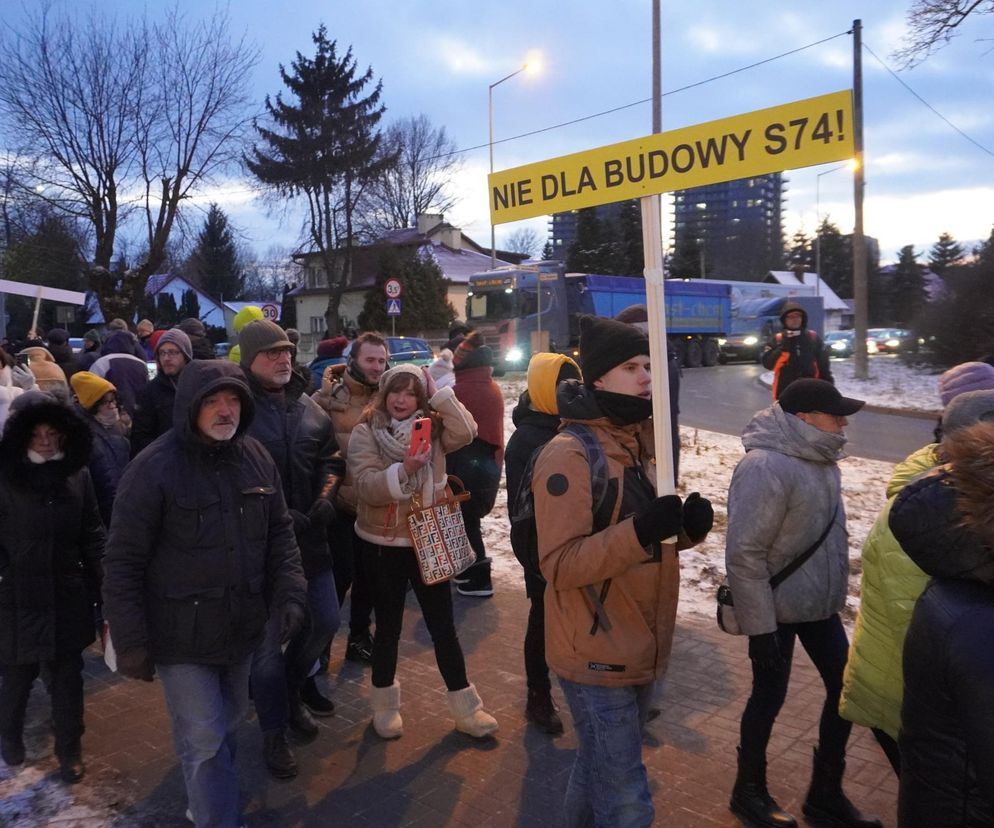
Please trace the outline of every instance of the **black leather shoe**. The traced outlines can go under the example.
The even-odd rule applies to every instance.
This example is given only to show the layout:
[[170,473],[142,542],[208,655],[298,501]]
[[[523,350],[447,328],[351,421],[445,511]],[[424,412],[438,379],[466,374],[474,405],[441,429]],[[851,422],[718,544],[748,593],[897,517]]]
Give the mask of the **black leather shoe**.
[[63,781],[68,784],[73,784],[82,780],[85,774],[85,766],[80,755],[61,757],[59,763],[60,776]]
[[320,692],[314,677],[310,677],[305,682],[301,691],[301,701],[313,716],[322,717],[327,717],[333,715],[335,707],[334,703]]
[[564,726],[549,692],[529,692],[526,710],[526,718],[542,732],[551,735],[561,735],[564,731]]
[[15,738],[0,737],[0,753],[5,763],[9,766],[17,766],[24,762],[26,753],[23,738],[19,736]]
[[350,635],[348,639],[345,655],[346,660],[361,663],[371,664],[373,643],[370,635],[367,631],[358,635]]
[[272,776],[277,779],[291,779],[297,776],[298,770],[296,760],[290,747],[284,729],[264,734],[263,757],[267,768]]
[[299,700],[295,701],[291,700],[288,725],[290,732],[296,741],[306,744],[316,739],[319,733],[319,728],[307,708]]

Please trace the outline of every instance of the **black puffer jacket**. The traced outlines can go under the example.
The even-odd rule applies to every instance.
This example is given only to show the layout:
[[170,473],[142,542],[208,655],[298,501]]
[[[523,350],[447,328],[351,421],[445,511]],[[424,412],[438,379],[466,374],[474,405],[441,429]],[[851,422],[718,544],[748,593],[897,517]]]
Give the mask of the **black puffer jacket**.
[[[88,427],[73,411],[60,404],[44,400],[18,411],[9,418],[0,447],[0,664],[29,664],[78,653],[94,640],[95,627],[92,606],[99,596],[100,564],[106,539],[87,465],[92,442]],[[26,453],[34,426],[45,423],[65,434],[64,459],[36,465],[28,461]]]
[[900,742],[902,765],[899,799],[899,825],[908,827],[959,826],[994,826],[994,658],[990,652],[994,634],[994,554],[964,523],[957,504],[957,489],[949,470],[942,469],[906,487],[897,498],[890,513],[889,526],[906,554],[934,578],[917,602],[906,639],[904,653],[904,696]]
[[788,385],[796,379],[805,378],[817,378],[834,383],[827,352],[820,337],[807,327],[807,312],[799,305],[789,301],[784,307],[780,317],[782,323],[788,313],[796,311],[802,314],[802,325],[795,335],[788,337],[786,326],[782,332],[776,334],[762,355],[761,360],[764,367],[774,372],[774,379],[772,389],[774,399],[778,399]]
[[161,371],[138,392],[130,441],[132,456],[136,456],[154,440],[172,428],[176,389],[175,380],[164,375]]
[[101,517],[105,526],[109,526],[119,483],[130,457],[130,445],[128,439],[118,430],[104,428],[91,414],[80,410],[80,415],[85,421],[90,429],[92,437],[92,454],[88,464],[98,502]]
[[[297,548],[274,462],[263,447],[245,433],[252,420],[254,405],[240,369],[229,361],[192,361],[182,373],[177,391],[174,426],[130,463],[120,484],[107,549],[104,588],[105,612],[119,652],[145,648],[157,663],[231,664],[251,653],[259,645],[270,605],[278,611],[289,600],[305,606],[306,589]],[[234,388],[241,398],[241,415],[236,435],[231,441],[215,444],[204,440],[194,426],[203,399],[222,388]]]
[[305,393],[310,383],[294,371],[282,394],[267,393],[246,369],[245,376],[255,402],[255,416],[247,432],[264,445],[279,469],[284,497],[294,519],[294,526],[305,572],[308,578],[332,568],[332,558],[328,547],[326,526],[313,524],[305,517],[320,493],[332,470],[332,456],[338,450],[331,421],[321,407]]

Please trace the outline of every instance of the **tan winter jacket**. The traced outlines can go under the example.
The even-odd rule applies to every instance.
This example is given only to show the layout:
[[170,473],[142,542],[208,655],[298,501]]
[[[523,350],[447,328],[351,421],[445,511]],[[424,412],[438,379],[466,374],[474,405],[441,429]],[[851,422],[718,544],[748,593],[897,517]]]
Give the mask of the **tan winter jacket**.
[[[411,543],[407,530],[407,521],[414,492],[401,463],[388,459],[381,449],[369,424],[364,422],[354,426],[349,442],[349,464],[358,500],[356,532],[364,540],[385,546],[410,547]],[[476,424],[469,412],[456,398],[451,386],[438,390],[430,400],[433,418],[439,421],[432,433],[431,476],[422,495],[426,505],[433,496],[443,493],[447,480],[445,455],[470,443],[476,435]]]
[[357,498],[351,465],[348,461],[348,449],[351,434],[374,393],[374,389],[358,381],[348,373],[346,364],[340,364],[327,367],[323,375],[321,387],[312,397],[331,418],[340,455],[346,462],[346,475],[338,491],[335,504],[336,508],[354,516],[357,510]]
[[[615,495],[610,525],[594,535],[590,473],[583,447],[574,436],[560,433],[547,444],[536,461],[533,480],[540,567],[549,584],[545,594],[546,655],[549,665],[559,676],[579,683],[608,686],[645,685],[664,674],[671,650],[679,588],[679,563],[673,546],[663,546],[661,560],[655,560],[638,542],[631,517],[620,518],[624,496],[625,467],[633,466],[637,457],[651,478],[654,465],[647,453],[643,430],[638,424],[624,427],[611,424],[605,417],[581,421],[593,429],[603,448],[608,465],[609,495]],[[598,623],[594,630],[595,606],[599,600]]]

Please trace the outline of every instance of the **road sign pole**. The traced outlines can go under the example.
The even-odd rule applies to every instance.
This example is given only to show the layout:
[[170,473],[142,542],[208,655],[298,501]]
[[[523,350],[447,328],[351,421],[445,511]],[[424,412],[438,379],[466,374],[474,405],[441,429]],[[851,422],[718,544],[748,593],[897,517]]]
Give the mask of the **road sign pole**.
[[396,337],[396,317],[391,316],[391,335]]

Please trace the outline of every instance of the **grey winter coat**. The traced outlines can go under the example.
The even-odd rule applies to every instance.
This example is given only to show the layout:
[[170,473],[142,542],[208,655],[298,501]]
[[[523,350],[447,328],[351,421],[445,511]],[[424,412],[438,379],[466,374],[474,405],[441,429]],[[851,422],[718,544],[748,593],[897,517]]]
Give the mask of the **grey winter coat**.
[[[756,414],[742,435],[746,453],[733,474],[728,497],[728,523],[726,539],[726,568],[735,603],[736,617],[745,635],[773,633],[779,623],[798,623],[825,619],[843,608],[848,586],[848,538],[837,463],[846,441],[844,435],[825,433],[775,405]],[[795,573],[773,590],[768,580],[816,541],[835,514],[833,524],[823,544]]]

